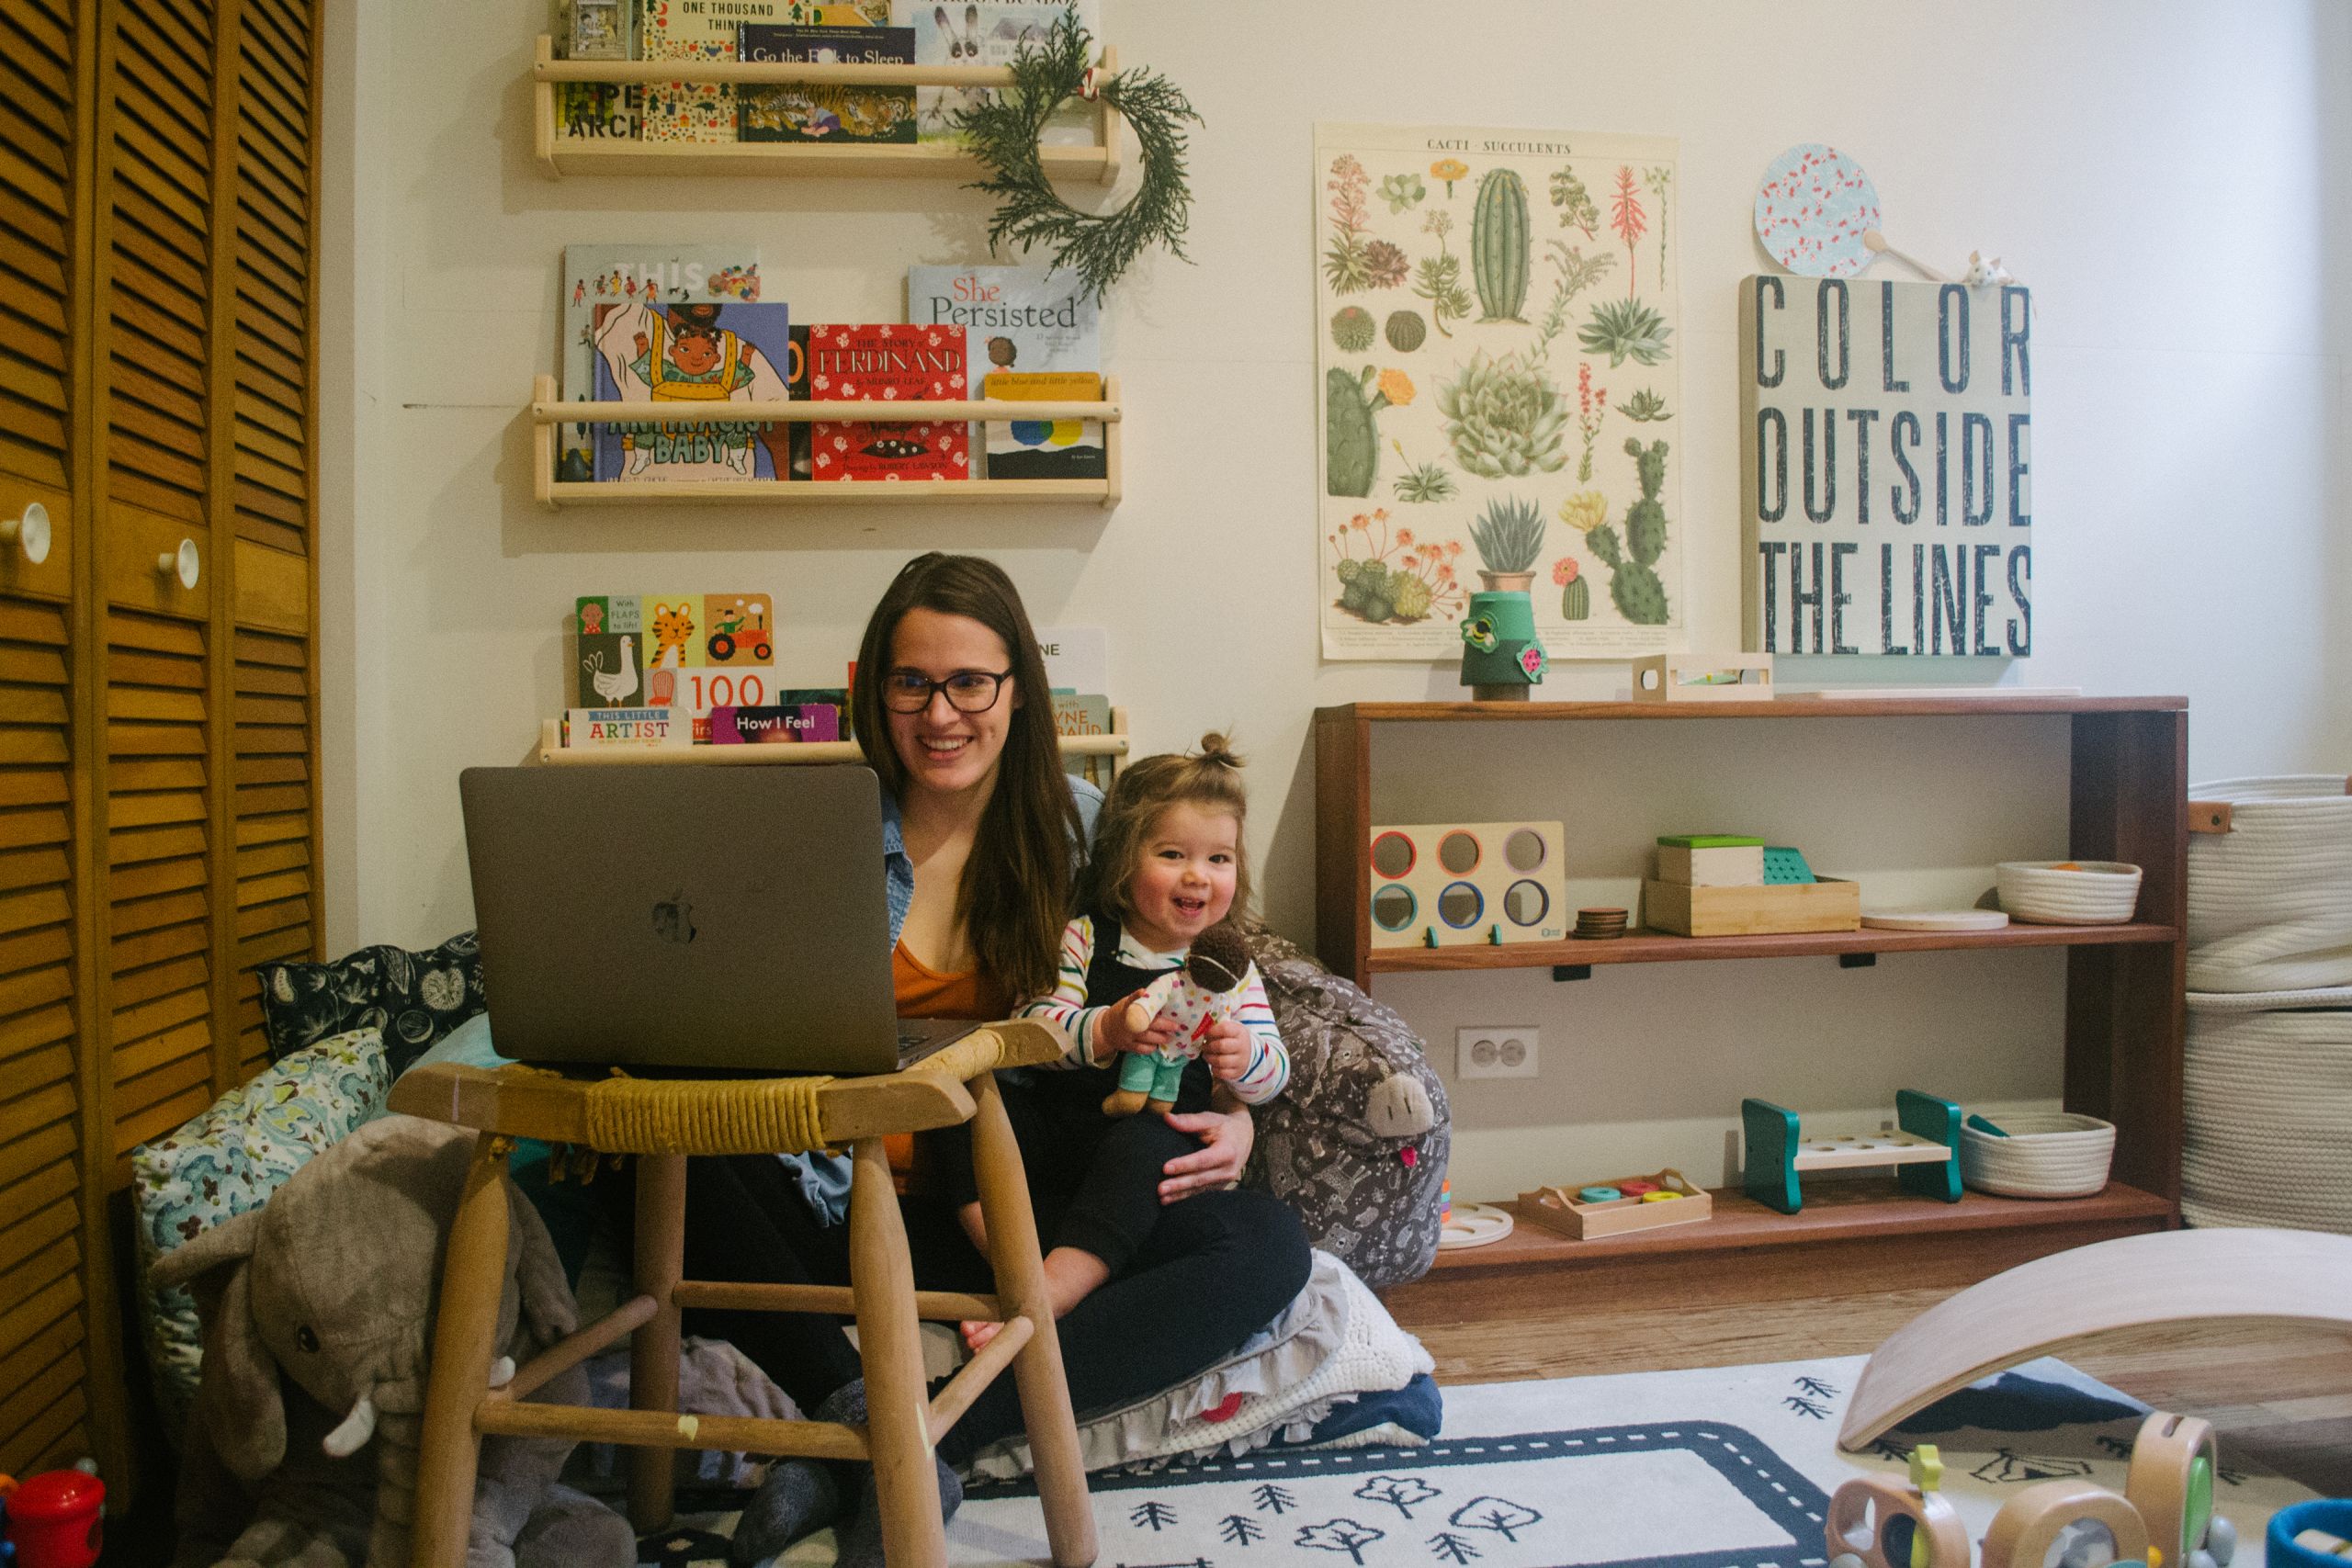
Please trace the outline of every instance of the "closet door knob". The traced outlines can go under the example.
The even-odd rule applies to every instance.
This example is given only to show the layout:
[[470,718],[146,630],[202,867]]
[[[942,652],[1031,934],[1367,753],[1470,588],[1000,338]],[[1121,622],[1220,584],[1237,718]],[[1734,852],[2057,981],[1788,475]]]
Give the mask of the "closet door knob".
[[47,560],[51,540],[51,525],[46,506],[38,502],[27,503],[21,517],[0,520],[0,538],[18,543],[28,563],[38,565]]
[[194,539],[183,538],[175,550],[160,553],[156,559],[156,571],[168,581],[175,578],[182,590],[193,590],[199,581],[200,564],[198,550]]

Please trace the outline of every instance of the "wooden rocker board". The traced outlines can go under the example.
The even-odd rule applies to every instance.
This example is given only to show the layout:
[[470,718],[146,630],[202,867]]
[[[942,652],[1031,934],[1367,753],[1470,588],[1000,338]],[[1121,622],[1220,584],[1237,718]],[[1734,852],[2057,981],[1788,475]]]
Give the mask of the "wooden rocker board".
[[1893,1334],[1869,1359],[1855,1389],[1838,1440],[1841,1449],[1855,1451],[1935,1400],[2010,1367],[2102,1335],[2162,1323],[2234,1325],[2261,1321],[2320,1322],[2352,1334],[2352,1236],[2263,1228],[2156,1232],[2106,1241],[2030,1261],[1949,1297]]

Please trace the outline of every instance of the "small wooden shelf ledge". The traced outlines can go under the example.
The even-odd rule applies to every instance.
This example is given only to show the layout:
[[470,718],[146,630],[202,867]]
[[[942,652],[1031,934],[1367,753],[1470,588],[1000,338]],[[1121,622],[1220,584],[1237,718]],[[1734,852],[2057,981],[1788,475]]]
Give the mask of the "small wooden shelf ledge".
[[[918,85],[1003,86],[1013,80],[1010,67],[827,64],[666,61],[574,61],[555,59],[550,34],[537,39],[533,72],[535,155],[545,176],[615,175],[736,176],[969,178],[986,173],[982,164],[960,145],[942,142],[908,144],[826,144],[758,141],[715,143],[565,138],[559,133],[555,101],[560,85],[570,83],[690,83],[719,85],[814,83],[885,86]],[[1096,145],[1040,145],[1038,160],[1047,176],[1114,186],[1120,176],[1121,117],[1106,104],[1098,104],[1099,139]],[[1100,68],[1105,74],[1117,72],[1116,51],[1104,48]]]
[[[729,765],[817,764],[863,761],[863,752],[855,741],[802,742],[786,744],[563,747],[560,719],[543,720],[536,761],[563,766],[682,763]],[[1060,737],[1059,749],[1064,757],[1100,756],[1124,760],[1132,747],[1125,708],[1113,708],[1111,734]]]
[[1809,697],[1783,694],[1768,701],[1728,704],[1602,702],[1363,702],[1318,709],[1322,722],[1537,722],[1605,719],[1702,720],[2053,715],[2186,711],[2184,696],[2079,697],[2026,694],[2016,696],[1942,696],[1925,687],[1917,697]]
[[1374,948],[1369,954],[1372,974],[1494,969],[1988,949],[2162,944],[2177,941],[2179,930],[2165,923],[2133,922],[2101,926],[2012,925],[1993,931],[1850,931],[1691,938],[1635,928],[1620,939],[1426,948]]
[[[1117,377],[1104,377],[1104,397],[1101,401],[914,400],[707,402],[584,402],[561,400],[552,376],[537,376],[528,413],[533,424],[534,497],[547,508],[650,503],[793,505],[941,503],[978,505],[1077,503],[1113,509],[1121,498],[1124,415]],[[712,480],[677,483],[634,481],[586,482],[555,480],[557,426],[566,423],[810,423],[821,421],[958,421],[1086,420],[1103,423],[1106,477],[1101,479],[972,479],[894,481]]]

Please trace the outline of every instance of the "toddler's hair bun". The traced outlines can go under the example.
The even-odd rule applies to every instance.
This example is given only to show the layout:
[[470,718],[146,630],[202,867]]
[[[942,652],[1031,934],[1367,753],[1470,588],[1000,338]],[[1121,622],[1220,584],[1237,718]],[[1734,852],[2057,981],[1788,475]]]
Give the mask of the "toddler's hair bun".
[[1204,735],[1199,744],[1199,755],[1201,761],[1233,769],[1239,770],[1245,766],[1243,759],[1232,750],[1227,737],[1221,733],[1212,731]]

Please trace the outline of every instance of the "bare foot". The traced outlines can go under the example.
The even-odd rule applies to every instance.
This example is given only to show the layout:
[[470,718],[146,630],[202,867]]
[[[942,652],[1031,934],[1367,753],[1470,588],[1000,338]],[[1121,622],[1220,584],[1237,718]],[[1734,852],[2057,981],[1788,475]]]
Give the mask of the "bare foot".
[[959,1325],[960,1332],[967,1351],[975,1354],[996,1337],[1003,1326],[1001,1323],[992,1320],[966,1320]]

